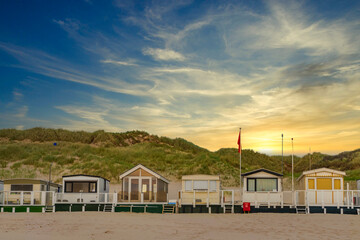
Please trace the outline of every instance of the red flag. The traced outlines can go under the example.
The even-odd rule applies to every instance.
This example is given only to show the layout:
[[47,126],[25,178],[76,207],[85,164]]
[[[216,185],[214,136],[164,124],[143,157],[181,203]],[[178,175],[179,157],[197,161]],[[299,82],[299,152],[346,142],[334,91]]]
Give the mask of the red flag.
[[241,155],[241,130],[240,130],[237,143],[238,145],[238,151]]

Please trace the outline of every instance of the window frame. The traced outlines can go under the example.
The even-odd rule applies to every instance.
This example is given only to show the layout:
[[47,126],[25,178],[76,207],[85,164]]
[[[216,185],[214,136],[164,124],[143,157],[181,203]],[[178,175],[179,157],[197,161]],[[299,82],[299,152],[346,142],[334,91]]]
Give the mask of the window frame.
[[[33,191],[33,184],[11,184],[10,189],[10,191],[19,192],[29,192]],[[13,186],[22,186],[22,187],[26,186],[30,186],[31,188],[31,190],[13,190]]]
[[[247,183],[247,192],[279,192],[278,182],[278,178],[268,178],[264,177],[262,178],[247,178],[246,185]],[[276,184],[276,191],[257,191],[257,179],[271,179],[275,180]],[[255,180],[254,191],[249,191],[249,187],[248,189],[249,184],[248,183],[250,179],[253,180]]]
[[[90,193],[98,193],[98,186],[97,181],[65,181],[64,184],[65,188],[64,189],[64,193],[81,193],[85,194]],[[88,192],[76,192],[72,191],[74,190],[74,183],[87,183],[88,185]],[[93,182],[95,185],[95,192],[91,191],[91,187],[90,186]],[[71,191],[68,191],[68,190],[66,186],[67,184],[71,184]]]
[[[192,187],[194,191],[208,191],[209,189],[209,181],[207,180],[193,180],[193,187]],[[198,185],[195,189],[195,183],[198,182],[206,183],[206,188],[198,188]]]

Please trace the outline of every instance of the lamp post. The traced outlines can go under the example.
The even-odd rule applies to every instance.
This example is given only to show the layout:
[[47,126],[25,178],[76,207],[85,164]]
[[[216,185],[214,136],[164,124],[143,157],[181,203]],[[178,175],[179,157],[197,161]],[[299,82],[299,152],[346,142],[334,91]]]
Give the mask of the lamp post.
[[[50,191],[51,175],[51,170],[53,163],[52,161],[49,168],[49,179],[47,189],[47,191]],[[57,145],[56,141],[55,143],[53,143],[54,146],[58,146]]]

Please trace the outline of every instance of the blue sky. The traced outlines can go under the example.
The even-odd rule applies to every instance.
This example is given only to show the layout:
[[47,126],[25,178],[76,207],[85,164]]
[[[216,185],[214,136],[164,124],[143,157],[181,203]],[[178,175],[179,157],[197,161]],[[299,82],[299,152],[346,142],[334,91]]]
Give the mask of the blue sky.
[[45,127],[92,131],[100,129],[118,132],[139,129],[154,134],[171,137],[182,137],[212,151],[224,147],[236,147],[238,128],[243,127],[243,147],[271,154],[278,154],[280,150],[281,133],[285,133],[285,141],[288,150],[289,138],[294,137],[297,154],[306,153],[310,147],[315,151],[334,153],[358,148],[360,140],[360,40],[360,3],[356,1],[102,1],[0,1],[0,128],[26,129],[39,126]]

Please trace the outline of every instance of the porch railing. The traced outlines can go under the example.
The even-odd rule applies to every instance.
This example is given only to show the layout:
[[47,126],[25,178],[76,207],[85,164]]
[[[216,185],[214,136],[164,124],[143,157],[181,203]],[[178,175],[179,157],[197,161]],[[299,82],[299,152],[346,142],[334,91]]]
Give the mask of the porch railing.
[[[219,196],[219,201],[222,206],[227,205],[241,204],[244,202],[250,202],[251,205],[256,206],[264,205],[271,206],[296,206],[300,205],[313,206],[332,206],[353,208],[356,207],[360,207],[360,190],[306,190],[287,191],[279,192],[241,192],[238,190],[221,190]],[[183,204],[191,204],[195,206],[199,204],[210,206],[208,204],[215,204],[208,197],[204,196],[204,192],[189,192],[179,191],[179,201],[180,206]]]
[[0,193],[0,205],[49,205],[53,205],[55,197],[54,196],[55,192],[51,191],[3,191],[1,192]]
[[117,203],[117,193],[56,193],[55,196],[55,202],[58,203]]

